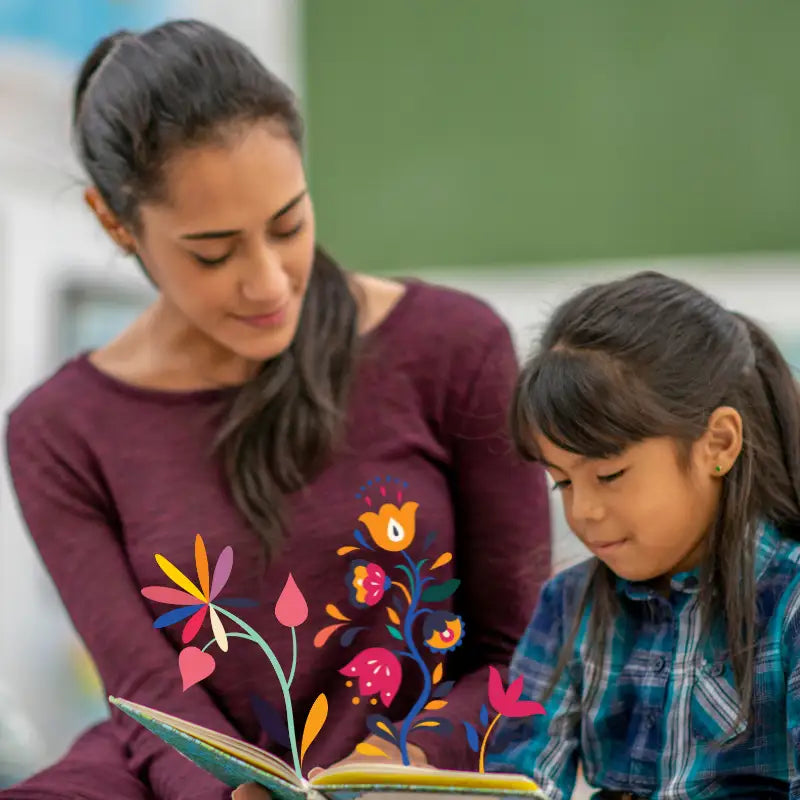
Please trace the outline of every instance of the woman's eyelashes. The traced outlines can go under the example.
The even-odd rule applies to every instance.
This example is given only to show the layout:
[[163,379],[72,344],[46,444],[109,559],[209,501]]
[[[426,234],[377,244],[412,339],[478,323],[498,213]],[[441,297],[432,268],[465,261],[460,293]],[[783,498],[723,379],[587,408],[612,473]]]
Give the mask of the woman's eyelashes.
[[205,267],[213,267],[223,265],[230,257],[231,253],[227,253],[219,257],[213,258],[208,258],[196,253],[192,253],[193,258],[201,265]]
[[[200,265],[207,267],[215,267],[224,264],[233,254],[233,249],[225,254],[215,257],[210,257],[192,252],[191,255]],[[267,235],[278,240],[287,240],[297,235],[303,230],[305,220],[301,220],[288,230],[276,230],[272,231]]]
[[302,220],[288,230],[280,231],[273,231],[271,235],[278,239],[288,239],[300,233],[304,226],[304,220]]

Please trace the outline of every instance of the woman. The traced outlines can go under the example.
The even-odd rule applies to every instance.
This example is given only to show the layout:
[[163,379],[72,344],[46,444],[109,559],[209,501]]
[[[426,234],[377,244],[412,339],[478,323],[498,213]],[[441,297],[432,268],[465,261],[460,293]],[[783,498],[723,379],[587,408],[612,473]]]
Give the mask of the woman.
[[[75,95],[74,134],[90,182],[85,199],[113,240],[136,259],[160,293],[153,306],[114,342],[70,361],[12,410],[7,433],[10,466],[21,509],[41,555],[108,691],[286,754],[279,742],[260,730],[252,696],[282,708],[277,682],[261,650],[234,639],[207,679],[183,691],[176,656],[188,639],[172,626],[154,630],[153,621],[166,607],[142,596],[142,587],[166,583],[153,556],[158,552],[191,576],[198,532],[205,542],[197,566],[231,546],[236,558],[225,592],[259,604],[243,613],[286,665],[293,658],[290,638],[275,618],[275,604],[290,572],[309,602],[309,620],[297,629],[299,659],[292,690],[295,707],[304,714],[322,691],[328,698],[331,718],[304,761],[304,770],[346,758],[367,735],[369,708],[339,672],[360,650],[387,645],[385,609],[364,603],[347,609],[355,585],[335,551],[350,543],[366,511],[374,545],[393,534],[420,559],[426,537],[436,531],[436,552],[454,554],[439,574],[462,581],[456,595],[437,605],[439,627],[460,626],[445,672],[455,684],[440,715],[457,723],[450,738],[428,731],[411,737],[413,762],[475,768],[459,720],[475,720],[486,695],[487,665],[505,667],[549,570],[549,522],[543,474],[514,458],[503,428],[517,366],[507,328],[485,305],[462,294],[413,281],[401,283],[345,273],[315,245],[313,210],[300,155],[301,125],[290,92],[240,44],[202,22],[179,20],[137,35],[122,31],[98,43],[80,72]],[[111,720],[83,735],[63,761],[2,797],[221,798],[231,791],[115,710]],[[328,623],[328,603],[344,609],[359,633],[350,649],[314,637]],[[418,695],[405,682],[384,713],[402,721]],[[393,569],[396,552],[364,549],[377,572]],[[392,500],[402,526],[374,512]],[[442,646],[427,653],[429,665],[442,660]]]

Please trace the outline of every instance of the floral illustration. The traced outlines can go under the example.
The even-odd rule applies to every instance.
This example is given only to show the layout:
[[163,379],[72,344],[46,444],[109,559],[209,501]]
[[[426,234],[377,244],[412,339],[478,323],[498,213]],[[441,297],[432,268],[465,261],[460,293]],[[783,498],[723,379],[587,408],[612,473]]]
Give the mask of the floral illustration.
[[517,718],[545,714],[545,709],[539,702],[519,700],[523,687],[523,677],[519,676],[504,690],[501,675],[495,666],[489,666],[488,694],[489,704],[497,714],[489,723],[488,716],[488,711],[485,705],[481,709],[480,715],[481,723],[485,728],[482,743],[478,744],[478,733],[474,726],[467,722],[463,723],[466,731],[469,745],[475,752],[479,752],[479,771],[484,773],[486,746],[493,728],[501,717]]
[[391,581],[383,569],[379,565],[360,560],[352,561],[351,568],[347,578],[347,584],[350,590],[350,600],[356,606],[373,606],[379,603],[386,591],[391,586]]
[[350,677],[357,677],[359,682],[358,692],[361,697],[369,697],[379,693],[384,706],[388,708],[398,691],[402,678],[402,668],[400,662],[395,654],[384,648],[370,648],[361,652],[348,664],[340,670],[340,674]]
[[424,643],[432,652],[447,652],[456,648],[463,642],[464,624],[460,616],[446,611],[438,611],[432,613],[425,621],[423,629]]
[[[230,546],[223,548],[210,577],[206,547],[199,533],[195,540],[195,560],[199,587],[161,554],[155,554],[156,562],[168,578],[179,588],[156,586],[144,587],[140,592],[149,600],[179,607],[158,616],[153,626],[160,629],[188,619],[182,631],[181,642],[186,645],[193,641],[201,630],[205,619],[209,617],[213,638],[202,648],[186,646],[180,652],[177,660],[185,691],[214,673],[216,662],[208,648],[216,644],[223,653],[229,651],[229,638],[241,638],[256,644],[268,658],[279,682],[285,704],[285,722],[272,706],[259,698],[253,698],[254,710],[262,726],[274,739],[290,748],[295,772],[302,779],[301,767],[307,749],[319,733],[327,718],[328,704],[325,694],[318,695],[306,719],[299,749],[295,728],[290,691],[297,665],[296,628],[308,619],[308,608],[305,598],[290,573],[275,606],[277,622],[290,630],[292,639],[292,661],[287,675],[271,648],[249,624],[225,608],[255,606],[254,602],[241,598],[219,599],[231,574],[233,566],[233,552]],[[225,630],[222,616],[239,630]]]
[[[366,528],[353,531],[354,544],[337,549],[338,556],[351,558],[345,579],[350,604],[357,609],[372,608],[386,602],[386,632],[394,647],[371,647],[361,651],[339,671],[355,689],[354,704],[367,697],[376,706],[378,696],[384,708],[389,709],[400,688],[406,670],[414,669],[422,676],[422,690],[405,719],[396,722],[381,714],[371,714],[367,719],[367,727],[375,736],[396,746],[399,750],[404,764],[409,764],[408,737],[415,729],[426,728],[445,735],[453,732],[453,725],[448,719],[422,714],[441,710],[448,705],[446,697],[454,685],[453,681],[443,681],[444,660],[431,670],[419,651],[422,645],[434,654],[443,656],[463,644],[466,627],[462,617],[451,611],[430,606],[450,598],[460,585],[457,579],[439,580],[436,571],[453,560],[449,551],[435,557],[413,558],[409,549],[419,547],[417,524],[418,503],[402,499],[407,484],[388,477],[372,479],[355,496],[370,508],[356,518]],[[479,755],[479,770],[483,773],[485,748],[491,731],[501,716],[525,716],[544,712],[540,704],[520,700],[522,689],[521,677],[504,691],[500,673],[492,666],[489,671],[489,703],[497,714],[490,723],[485,704],[480,713],[481,724],[485,731],[481,744],[476,726],[463,721],[469,746]],[[343,647],[349,647],[366,627],[354,624],[353,619],[330,602],[325,611],[333,621],[315,634],[314,645],[320,648],[336,635]],[[374,561],[379,550],[397,554],[400,561],[389,571]],[[387,756],[381,747],[363,742],[357,749],[368,756]],[[429,533],[420,549],[423,556],[435,541],[436,533]],[[422,618],[421,642],[415,642],[416,622]]]
[[377,513],[369,511],[364,513],[359,517],[359,521],[363,522],[375,544],[381,549],[391,552],[398,552],[406,550],[414,540],[415,534],[415,516],[419,505],[414,502],[406,502],[399,508],[391,503],[386,503],[381,506]]
[[[355,544],[339,548],[338,555],[352,557],[345,578],[350,602],[355,608],[376,607],[386,601],[386,633],[395,646],[369,648],[360,652],[339,671],[357,691],[352,701],[357,705],[361,698],[370,698],[373,706],[379,701],[388,710],[399,691],[405,671],[412,668],[422,675],[423,688],[405,720],[394,722],[379,713],[367,718],[367,726],[376,736],[397,746],[405,763],[409,764],[408,737],[417,728],[431,729],[443,734],[453,731],[448,719],[420,715],[447,707],[446,696],[453,682],[441,682],[444,666],[440,662],[432,671],[420,653],[422,645],[435,654],[445,654],[462,644],[465,626],[459,614],[429,606],[452,597],[459,585],[458,579],[438,580],[436,570],[452,561],[452,554],[446,553],[434,558],[413,559],[408,550],[417,542],[417,502],[402,499],[406,484],[397,480],[377,478],[367,484],[375,487],[375,500],[365,486],[356,497],[370,507],[356,518],[365,527],[354,531]],[[315,645],[321,648],[333,635],[338,635],[342,646],[348,647],[366,627],[354,625],[352,619],[332,603],[325,610],[333,622],[320,630],[315,637]],[[378,551],[396,554],[400,560],[388,574],[386,569],[375,561]],[[435,534],[428,534],[421,548],[423,553],[429,550],[435,539]],[[422,622],[422,642],[415,641],[416,621]],[[380,748],[370,744],[369,755],[386,755]],[[364,551],[375,553],[372,558],[363,555]]]

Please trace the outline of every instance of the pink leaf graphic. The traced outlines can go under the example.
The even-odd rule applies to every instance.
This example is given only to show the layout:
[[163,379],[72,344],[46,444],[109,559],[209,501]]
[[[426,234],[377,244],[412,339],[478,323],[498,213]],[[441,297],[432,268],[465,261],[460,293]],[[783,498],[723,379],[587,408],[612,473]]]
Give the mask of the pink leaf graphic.
[[183,689],[184,691],[203,680],[212,674],[215,668],[215,661],[212,655],[203,651],[196,647],[187,647],[182,650],[179,655],[179,667],[183,683]]
[[303,623],[308,617],[308,607],[304,597],[290,573],[286,583],[276,604],[275,615],[280,624],[291,628],[296,627]]

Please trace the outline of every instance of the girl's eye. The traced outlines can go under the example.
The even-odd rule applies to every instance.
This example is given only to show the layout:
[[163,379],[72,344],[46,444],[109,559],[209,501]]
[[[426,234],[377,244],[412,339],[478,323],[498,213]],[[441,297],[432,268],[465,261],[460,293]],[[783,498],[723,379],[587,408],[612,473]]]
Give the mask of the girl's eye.
[[553,491],[562,491],[567,488],[571,485],[571,481],[567,480],[563,480],[559,481],[554,481]]
[[195,253],[192,254],[197,262],[204,266],[210,267],[222,265],[230,257],[230,253],[224,255],[218,258],[206,258]]
[[598,480],[602,483],[610,483],[620,478],[625,472],[624,468],[612,474],[606,475],[598,476]]

